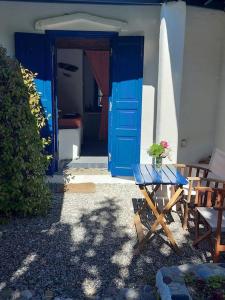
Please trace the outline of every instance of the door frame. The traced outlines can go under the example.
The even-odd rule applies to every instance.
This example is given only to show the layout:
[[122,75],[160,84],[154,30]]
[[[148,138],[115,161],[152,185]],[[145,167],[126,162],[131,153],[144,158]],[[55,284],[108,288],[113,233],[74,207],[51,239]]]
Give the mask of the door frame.
[[[59,38],[77,38],[90,39],[90,38],[94,39],[107,38],[110,40],[114,37],[118,37],[118,32],[93,31],[80,31],[60,30],[46,30],[45,33],[47,36],[50,42],[52,51],[52,75],[53,73],[52,82],[52,91],[53,99],[54,118],[55,130],[54,134],[55,146],[55,152],[57,155],[56,159],[55,157],[56,163],[56,170],[58,170],[58,146],[59,148],[58,141],[58,106],[56,86],[56,67],[57,62],[56,55],[56,40]],[[110,140],[110,135],[108,132],[108,170],[110,170],[110,162],[109,158],[110,148],[110,143],[109,138]],[[111,71],[112,73],[111,60],[110,63],[110,80],[109,85],[111,88]]]
[[[57,101],[56,80],[56,51],[57,47],[56,44],[56,40],[60,38],[72,38],[93,39],[108,38],[110,42],[110,46],[112,50],[113,42],[115,38],[119,37],[119,32],[91,31],[81,31],[59,30],[46,30],[45,33],[50,43],[52,51],[52,90],[53,100],[52,98],[54,116],[53,117],[55,129],[54,136],[55,147],[55,151],[56,157],[55,156],[56,166],[57,171],[58,169],[58,146],[59,148],[58,141],[58,105]],[[113,76],[112,76],[115,65],[113,63],[112,56],[111,54],[110,63],[110,76],[109,81],[110,91],[109,100],[108,123],[108,170],[111,171],[112,165],[111,155],[112,147],[112,133],[110,127],[112,130],[112,113],[110,109],[112,101],[112,84]],[[140,111],[140,137],[139,152],[138,150],[139,156],[139,160],[140,162],[141,144],[141,117],[142,111]],[[142,71],[144,71],[144,66],[142,63]],[[142,98],[141,100],[141,108],[142,106]],[[143,41],[143,47],[144,45],[144,39]],[[143,58],[143,52],[142,54],[142,60]],[[142,48],[142,52],[144,51]]]

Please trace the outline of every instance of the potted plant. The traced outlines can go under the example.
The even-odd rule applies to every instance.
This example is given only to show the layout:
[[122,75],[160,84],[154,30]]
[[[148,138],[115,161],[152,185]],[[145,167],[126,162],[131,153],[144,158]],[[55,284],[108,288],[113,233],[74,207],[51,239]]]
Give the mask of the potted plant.
[[162,159],[168,157],[170,160],[170,148],[168,142],[164,140],[162,140],[159,144],[155,143],[151,145],[147,152],[148,152],[149,155],[153,157],[153,165],[154,165],[158,168],[160,168],[162,165]]

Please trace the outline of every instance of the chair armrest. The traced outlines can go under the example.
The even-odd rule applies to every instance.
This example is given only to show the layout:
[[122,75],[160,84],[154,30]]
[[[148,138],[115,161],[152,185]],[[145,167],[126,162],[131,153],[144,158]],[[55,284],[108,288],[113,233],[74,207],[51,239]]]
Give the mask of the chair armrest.
[[178,164],[173,164],[174,167],[181,168],[185,168],[187,166],[185,164],[181,164],[177,163]]
[[202,179],[199,177],[187,177],[188,181],[199,181]]
[[200,169],[206,171],[210,172],[208,171],[210,171],[209,168],[198,165],[191,164],[187,164],[186,167]]
[[213,192],[213,189],[211,187],[207,187],[200,186],[193,188],[197,191],[201,192],[205,192],[210,191],[208,192]]

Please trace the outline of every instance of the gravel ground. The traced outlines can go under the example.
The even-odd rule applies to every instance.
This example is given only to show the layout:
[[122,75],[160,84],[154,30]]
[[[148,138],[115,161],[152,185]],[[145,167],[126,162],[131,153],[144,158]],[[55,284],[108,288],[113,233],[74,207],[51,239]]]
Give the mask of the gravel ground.
[[[22,291],[29,296],[29,291],[32,295],[32,299],[53,299],[59,297],[75,299],[92,299],[96,295],[105,296],[110,289],[118,290],[124,287],[131,287],[138,288],[146,284],[153,284],[155,273],[160,267],[188,263],[198,263],[209,261],[210,255],[206,251],[193,249],[191,245],[192,239],[188,232],[183,231],[177,214],[173,214],[175,221],[169,225],[173,232],[181,250],[181,256],[176,255],[167,243],[160,231],[149,243],[141,255],[135,256],[133,248],[137,240],[136,233],[133,223],[133,204],[141,195],[137,187],[132,185],[121,185],[98,185],[96,193],[88,194],[54,194],[53,206],[48,216],[43,218],[18,219],[11,221],[8,225],[0,225],[0,299],[6,299],[5,295],[13,290],[15,294]],[[25,297],[21,299],[30,299]]]

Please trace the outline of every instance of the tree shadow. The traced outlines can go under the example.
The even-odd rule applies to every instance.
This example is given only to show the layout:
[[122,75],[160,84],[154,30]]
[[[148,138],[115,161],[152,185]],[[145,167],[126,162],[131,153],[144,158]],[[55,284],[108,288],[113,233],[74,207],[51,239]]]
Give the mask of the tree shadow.
[[[179,254],[176,253],[171,246],[162,228],[158,227],[158,230],[153,234],[144,247],[137,255],[134,255],[130,264],[129,273],[134,269],[140,268],[140,279],[142,276],[142,284],[148,284],[155,285],[155,273],[162,267],[167,266],[186,264],[187,263],[196,264],[208,262],[212,262],[212,258],[209,250],[209,246],[207,242],[201,244],[200,248],[194,248],[192,244],[194,240],[194,223],[189,227],[189,231],[183,230],[180,218],[180,212],[175,212],[173,211],[167,224],[172,232],[180,250]],[[148,208],[140,219],[145,228],[145,233],[150,229],[156,218]],[[140,199],[132,198],[134,210],[135,212],[142,207],[145,199],[139,198]],[[154,274],[152,277],[151,274]]]
[[[96,194],[55,194],[52,208],[47,217],[39,217],[27,219],[15,219],[10,224],[1,226],[2,233],[0,252],[0,299],[8,299],[2,296],[10,290],[22,290],[29,289],[33,294],[33,300],[50,299],[59,296],[75,299],[95,299],[96,295],[106,297],[110,294],[118,295],[121,288],[128,287],[140,288],[147,284],[154,285],[155,274],[160,267],[190,263],[202,263],[211,259],[206,250],[192,248],[191,235],[180,228],[179,217],[173,213],[174,221],[170,224],[172,232],[176,232],[176,237],[181,253],[180,257],[171,249],[161,229],[153,236],[139,256],[134,254],[134,246],[137,240],[135,229],[133,225],[133,213],[131,201],[132,197],[126,195],[128,191],[136,194],[136,187],[129,186],[125,189],[113,186],[110,191],[108,187],[98,187]],[[114,196],[104,196],[104,193]],[[154,217],[149,213],[150,218]]]
[[[110,287],[116,287],[121,279],[120,273],[122,268],[118,257],[121,253],[125,244],[130,241],[130,237],[126,232],[126,226],[118,223],[117,218],[120,208],[114,198],[106,198],[98,208],[90,209],[84,206],[79,209],[79,214],[75,213],[63,204],[64,198],[62,193],[55,196],[52,210],[46,218],[16,219],[8,225],[3,226],[2,246],[0,249],[0,298],[3,299],[10,289],[15,290],[22,290],[29,289],[33,294],[35,299],[45,299],[58,296],[71,297],[74,299],[87,299],[96,294],[103,294],[105,290]],[[62,214],[62,210],[66,210],[66,220]]]

